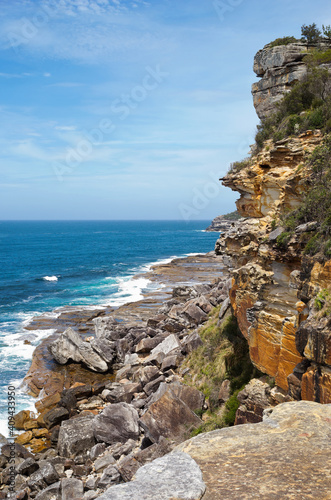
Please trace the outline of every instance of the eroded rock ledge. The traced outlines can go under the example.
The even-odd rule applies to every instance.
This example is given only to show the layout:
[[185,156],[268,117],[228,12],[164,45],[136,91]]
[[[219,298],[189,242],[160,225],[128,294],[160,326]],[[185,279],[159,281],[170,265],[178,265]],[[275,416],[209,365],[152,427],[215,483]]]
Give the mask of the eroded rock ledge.
[[231,500],[261,498],[270,500],[287,499],[314,499],[326,500],[330,498],[331,485],[330,468],[331,464],[329,447],[331,435],[331,405],[322,405],[312,402],[301,401],[280,404],[266,415],[263,422],[251,425],[247,424],[219,430],[200,435],[179,445],[176,450],[189,454],[201,468],[206,488],[203,500]]
[[253,157],[250,164],[244,168],[228,173],[223,179],[223,184],[240,193],[240,198],[237,202],[238,213],[247,218],[239,224],[235,223],[229,231],[223,234],[216,244],[216,253],[222,255],[225,263],[232,268],[232,287],[230,291],[230,300],[241,330],[248,342],[252,361],[259,370],[275,378],[277,385],[296,399],[304,399],[326,403],[331,403],[331,339],[330,318],[316,319],[315,297],[321,290],[331,288],[331,261],[318,261],[302,256],[303,243],[302,235],[314,229],[314,224],[304,224],[297,228],[286,250],[277,244],[277,238],[283,231],[282,227],[275,227],[278,215],[297,207],[304,195],[305,183],[309,171],[304,162],[310,152],[322,142],[322,134],[318,131],[308,131],[298,137],[293,137],[274,143],[268,140],[259,154]]

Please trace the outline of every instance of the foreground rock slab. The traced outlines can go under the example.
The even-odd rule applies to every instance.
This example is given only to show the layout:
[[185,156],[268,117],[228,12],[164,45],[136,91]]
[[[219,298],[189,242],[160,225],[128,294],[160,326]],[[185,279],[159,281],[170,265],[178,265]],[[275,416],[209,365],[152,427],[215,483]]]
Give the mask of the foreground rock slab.
[[331,429],[331,405],[323,405],[313,402],[302,401],[284,403],[271,410],[262,423],[241,425],[214,431],[200,435],[176,447],[175,451],[187,452],[200,466],[206,486],[206,492],[202,500],[218,500],[222,499],[233,500],[250,500],[254,498],[261,498],[270,500],[287,499],[316,499],[323,500],[330,499],[331,485],[331,458],[330,451]]
[[205,485],[202,479],[202,474],[196,462],[186,453],[176,452],[155,460],[153,462],[142,467],[137,472],[135,478],[132,482],[111,487],[102,495],[98,498],[101,500],[143,500],[200,500],[205,492]]

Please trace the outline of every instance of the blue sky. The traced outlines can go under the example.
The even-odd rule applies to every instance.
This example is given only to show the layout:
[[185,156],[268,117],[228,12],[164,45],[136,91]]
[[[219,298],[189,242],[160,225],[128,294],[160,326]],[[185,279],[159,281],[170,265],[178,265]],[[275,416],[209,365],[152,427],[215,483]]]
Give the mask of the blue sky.
[[0,219],[208,219],[233,210],[237,195],[220,185],[218,178],[225,174],[231,162],[245,157],[253,140],[257,121],[249,88],[256,78],[252,70],[254,53],[276,37],[288,35],[300,36],[300,28],[303,23],[331,24],[331,8],[329,0],[155,0],[0,0],[2,15],[0,22],[0,102],[2,133],[0,139]]

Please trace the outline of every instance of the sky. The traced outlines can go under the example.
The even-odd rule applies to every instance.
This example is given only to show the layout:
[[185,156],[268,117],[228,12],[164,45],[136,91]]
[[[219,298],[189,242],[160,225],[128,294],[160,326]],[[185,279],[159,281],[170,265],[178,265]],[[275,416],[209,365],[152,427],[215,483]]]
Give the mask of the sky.
[[209,219],[234,210],[237,195],[217,181],[228,171],[230,163],[245,158],[253,141],[258,121],[252,102],[250,87],[257,79],[252,70],[254,54],[274,38],[290,35],[300,37],[302,23],[331,24],[331,3],[326,0],[131,0],[0,0],[0,109],[1,125],[0,148],[0,220],[183,219]]

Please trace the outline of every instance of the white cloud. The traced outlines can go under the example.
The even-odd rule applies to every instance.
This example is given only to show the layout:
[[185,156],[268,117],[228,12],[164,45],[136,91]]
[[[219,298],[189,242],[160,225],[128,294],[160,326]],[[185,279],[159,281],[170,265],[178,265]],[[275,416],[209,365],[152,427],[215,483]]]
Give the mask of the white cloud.
[[55,130],[68,131],[72,131],[76,130],[76,127],[74,126],[55,126]]

